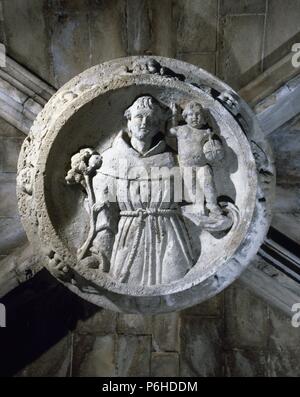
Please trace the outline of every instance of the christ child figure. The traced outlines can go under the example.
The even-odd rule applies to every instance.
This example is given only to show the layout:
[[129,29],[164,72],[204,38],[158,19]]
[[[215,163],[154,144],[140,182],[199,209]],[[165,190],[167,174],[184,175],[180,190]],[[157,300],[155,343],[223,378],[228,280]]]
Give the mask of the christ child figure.
[[209,216],[216,217],[221,215],[222,211],[217,202],[217,192],[214,180],[213,170],[211,165],[217,161],[222,159],[224,154],[221,141],[208,125],[204,109],[200,103],[191,100],[185,107],[182,113],[182,116],[186,124],[170,128],[168,136],[176,137],[177,141],[178,154],[180,167],[183,169],[186,167],[196,172],[196,176],[192,185],[192,189],[188,188],[189,193],[191,196],[191,189],[196,198],[191,201],[201,206],[204,213],[204,204],[209,212]]

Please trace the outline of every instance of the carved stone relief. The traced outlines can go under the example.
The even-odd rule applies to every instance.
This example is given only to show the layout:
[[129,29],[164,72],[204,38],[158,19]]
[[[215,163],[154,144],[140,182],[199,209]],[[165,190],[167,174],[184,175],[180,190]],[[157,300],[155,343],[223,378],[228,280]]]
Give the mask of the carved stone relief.
[[271,154],[252,112],[232,89],[203,70],[179,61],[158,57],[130,57],[109,62],[92,68],[75,77],[55,94],[36,119],[28,139],[24,144],[19,160],[18,183],[19,206],[25,229],[37,250],[45,252],[45,265],[56,277],[73,291],[91,302],[113,310],[136,313],[156,313],[177,310],[200,302],[216,294],[237,278],[258,250],[269,226],[274,182],[274,170]]

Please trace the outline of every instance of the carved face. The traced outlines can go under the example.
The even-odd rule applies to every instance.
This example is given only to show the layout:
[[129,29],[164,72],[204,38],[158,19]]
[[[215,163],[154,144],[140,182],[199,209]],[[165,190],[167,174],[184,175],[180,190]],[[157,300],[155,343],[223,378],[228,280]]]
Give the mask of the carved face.
[[185,120],[187,124],[195,128],[200,128],[204,123],[204,118],[201,110],[194,110],[190,109],[185,115]]
[[152,109],[136,109],[138,110],[132,111],[130,119],[128,121],[128,128],[134,137],[140,140],[146,140],[151,139],[156,135],[159,130],[160,122],[159,118]]

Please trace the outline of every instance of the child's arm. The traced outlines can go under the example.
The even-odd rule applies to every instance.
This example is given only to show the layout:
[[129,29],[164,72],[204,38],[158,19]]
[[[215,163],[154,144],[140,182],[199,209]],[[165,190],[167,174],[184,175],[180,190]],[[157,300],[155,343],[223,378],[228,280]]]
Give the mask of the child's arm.
[[166,132],[166,136],[169,137],[177,137],[178,129],[178,127],[173,127],[169,129]]

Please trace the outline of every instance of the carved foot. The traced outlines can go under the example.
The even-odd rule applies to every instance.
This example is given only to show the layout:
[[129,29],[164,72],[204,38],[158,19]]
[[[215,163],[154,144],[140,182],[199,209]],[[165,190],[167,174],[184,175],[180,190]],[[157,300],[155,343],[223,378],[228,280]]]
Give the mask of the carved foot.
[[79,260],[78,265],[80,268],[85,269],[92,269],[99,270],[106,273],[108,272],[110,267],[110,263],[108,259],[104,253],[98,251],[94,248],[93,247],[90,249],[91,255]]

